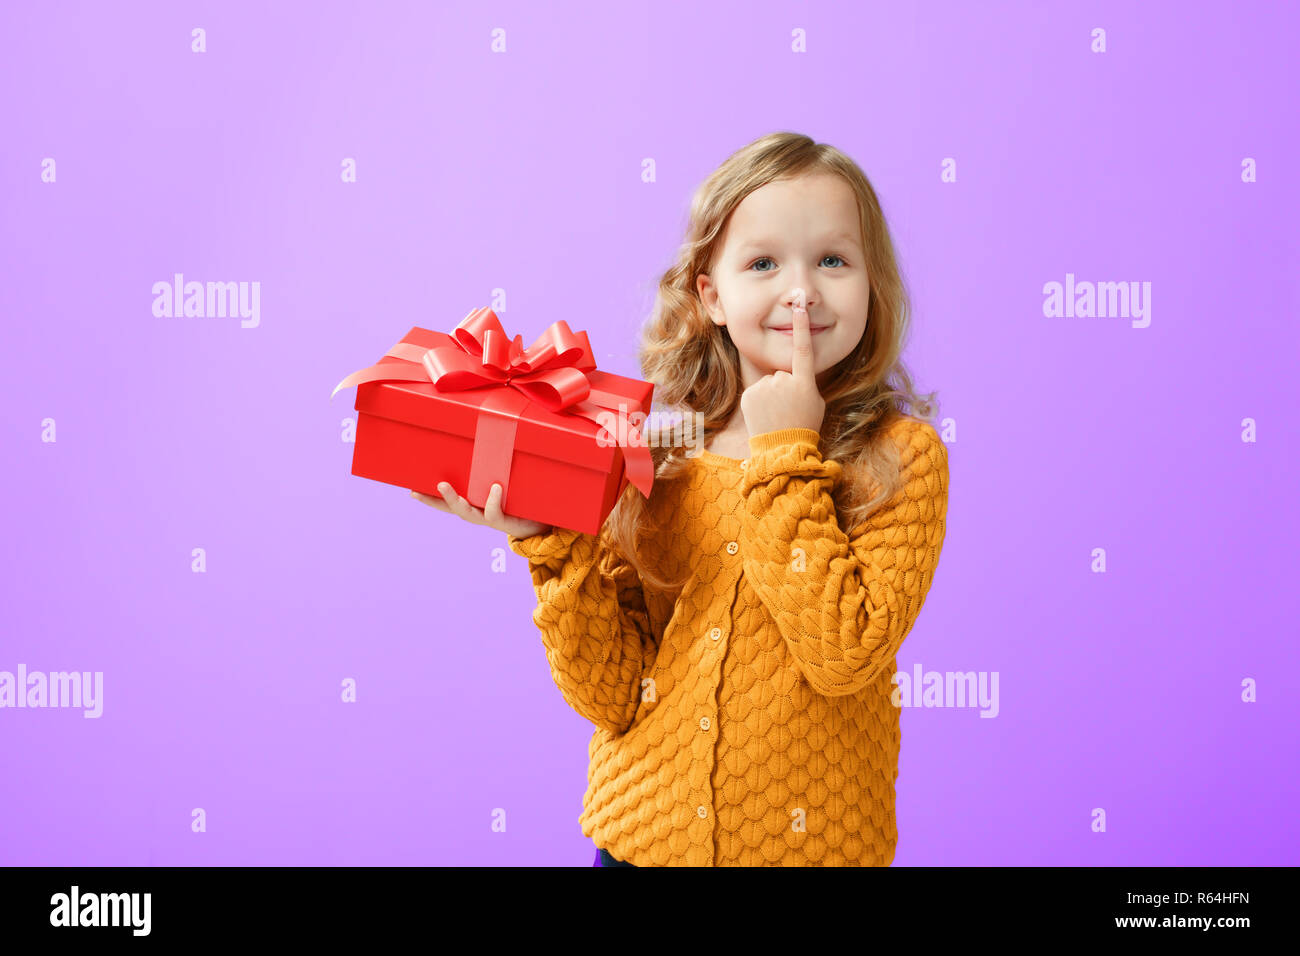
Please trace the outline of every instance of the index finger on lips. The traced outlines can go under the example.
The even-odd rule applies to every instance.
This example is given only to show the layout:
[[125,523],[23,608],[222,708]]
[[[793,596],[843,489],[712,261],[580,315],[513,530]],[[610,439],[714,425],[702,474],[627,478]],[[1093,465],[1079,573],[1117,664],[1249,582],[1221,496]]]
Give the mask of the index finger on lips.
[[814,371],[810,326],[810,321],[806,307],[806,291],[797,287],[793,292],[794,300],[793,305],[791,374],[797,378],[812,378]]

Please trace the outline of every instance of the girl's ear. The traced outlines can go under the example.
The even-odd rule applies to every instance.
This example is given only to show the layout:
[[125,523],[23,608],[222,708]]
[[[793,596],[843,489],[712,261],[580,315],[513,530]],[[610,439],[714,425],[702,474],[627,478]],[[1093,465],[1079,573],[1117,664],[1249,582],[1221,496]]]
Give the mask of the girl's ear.
[[714,324],[720,326],[725,326],[726,322],[724,314],[719,306],[717,290],[708,274],[702,272],[697,278],[697,292],[706,313]]

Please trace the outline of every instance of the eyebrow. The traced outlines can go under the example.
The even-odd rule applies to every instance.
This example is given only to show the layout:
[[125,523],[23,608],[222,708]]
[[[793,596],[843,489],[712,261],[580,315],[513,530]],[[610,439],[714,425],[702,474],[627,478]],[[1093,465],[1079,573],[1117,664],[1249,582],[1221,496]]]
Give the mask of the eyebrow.
[[[766,239],[752,239],[743,243],[738,247],[738,251],[743,251],[752,247],[768,247],[775,244],[778,240]],[[857,241],[858,237],[852,236],[846,233],[841,233],[827,239],[825,244],[829,245],[838,242],[844,242],[852,245]]]

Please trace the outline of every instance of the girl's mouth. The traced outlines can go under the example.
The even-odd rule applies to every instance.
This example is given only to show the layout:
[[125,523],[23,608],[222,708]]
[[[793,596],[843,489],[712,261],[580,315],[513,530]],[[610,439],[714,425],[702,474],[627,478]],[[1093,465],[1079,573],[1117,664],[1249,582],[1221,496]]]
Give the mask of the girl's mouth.
[[[771,331],[775,331],[788,336],[793,336],[793,328],[788,329],[771,329]],[[810,335],[815,335],[825,330],[830,327],[810,327]]]

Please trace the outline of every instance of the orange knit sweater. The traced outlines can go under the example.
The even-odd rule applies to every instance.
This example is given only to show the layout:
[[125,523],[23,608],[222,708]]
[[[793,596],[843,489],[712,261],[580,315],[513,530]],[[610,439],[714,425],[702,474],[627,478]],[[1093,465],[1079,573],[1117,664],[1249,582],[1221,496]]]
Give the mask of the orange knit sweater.
[[818,432],[797,427],[750,437],[750,458],[741,461],[702,451],[681,477],[656,481],[648,508],[661,529],[641,556],[671,578],[690,568],[686,585],[670,595],[643,585],[630,565],[611,550],[605,529],[599,537],[563,529],[508,541],[512,551],[527,559],[538,602],[534,614],[555,683],[569,705],[595,725],[581,828],[599,847],[636,866],[889,865],[897,842],[894,801],[900,743],[899,710],[890,703],[896,653],[924,604],[945,535],[948,481],[947,449],[930,425],[905,416],[889,428],[904,470],[904,488],[849,535],[839,525],[829,490],[841,476],[841,464],[822,458]]

